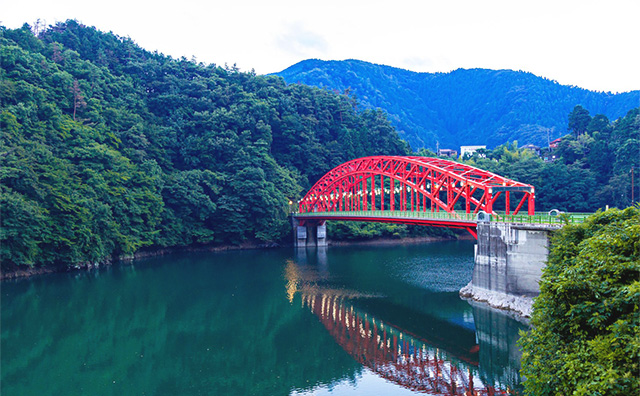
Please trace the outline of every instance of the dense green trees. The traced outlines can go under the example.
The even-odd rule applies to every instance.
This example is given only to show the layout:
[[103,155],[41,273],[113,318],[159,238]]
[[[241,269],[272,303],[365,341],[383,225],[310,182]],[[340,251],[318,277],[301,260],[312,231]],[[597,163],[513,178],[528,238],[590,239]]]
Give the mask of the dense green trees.
[[[518,180],[534,185],[536,189],[536,207],[538,211],[554,209],[577,212],[591,212],[607,206],[623,208],[632,205],[632,188],[631,171],[633,167],[636,179],[640,173],[640,107],[631,110],[623,117],[612,123],[603,115],[589,116],[582,121],[583,132],[577,136],[569,135],[563,137],[557,149],[549,151],[545,148],[541,159],[528,150],[518,148],[517,142],[502,145],[492,150],[484,150],[465,160],[472,165]],[[640,183],[634,183],[634,199],[640,199]]]
[[360,99],[363,106],[370,108],[381,108],[389,114],[389,118],[402,137],[410,143],[413,149],[428,148],[435,150],[438,143],[440,148],[458,149],[461,145],[487,145],[490,149],[509,141],[517,140],[522,144],[546,145],[550,141],[565,134],[567,130],[567,116],[578,103],[583,110],[587,109],[594,114],[604,114],[612,120],[622,117],[631,108],[639,106],[640,90],[617,94],[591,91],[572,86],[568,86],[521,71],[476,69],[460,69],[447,73],[420,73],[356,60],[330,61],[310,59],[298,63],[278,73],[289,82],[297,82],[339,91],[349,89]]
[[451,228],[428,227],[413,225],[382,223],[360,222],[332,221],[327,223],[328,234],[335,240],[365,241],[379,238],[394,239],[399,239],[407,237],[433,237],[456,238],[460,235],[468,235],[466,231],[450,229]]
[[640,206],[636,206],[621,210],[613,209],[593,215],[583,224],[565,226],[554,234],[548,263],[541,280],[541,295],[535,300],[532,318],[532,330],[522,338],[523,355],[522,364],[526,392],[530,395],[630,395],[640,393],[640,383],[637,376],[640,369],[640,312],[637,305],[640,300]]
[[591,119],[589,111],[580,105],[576,105],[573,110],[569,115],[568,130],[573,132],[577,136],[581,135],[587,131],[587,128],[590,123]]
[[290,200],[294,200],[324,173],[349,158],[382,153],[403,155],[408,150],[380,111],[360,111],[351,97],[301,85],[288,85],[280,78],[187,61],[145,51],[129,40],[69,21],[52,26],[35,37],[28,25],[14,30],[0,28],[0,161],[1,259],[3,264],[71,266],[103,261],[117,255],[129,255],[144,247],[188,246],[193,244],[263,243],[279,241],[291,232],[286,218]]
[[[410,152],[381,110],[363,110],[353,97],[299,84],[286,84],[282,78],[241,72],[236,69],[176,59],[143,50],[132,41],[67,20],[34,35],[28,25],[16,30],[0,28],[0,202],[0,249],[2,264],[73,266],[131,254],[144,247],[189,246],[195,244],[273,243],[289,233],[286,217],[290,199],[294,201],[328,170],[347,160],[373,154],[401,155]],[[578,136],[563,139],[555,162],[547,163],[510,145],[501,146],[469,160],[477,166],[536,185],[538,193],[537,208],[587,211],[608,205],[623,207],[630,203],[630,167],[640,168],[638,150],[640,139],[640,111],[636,109],[612,124],[605,115],[585,116],[586,130]],[[426,231],[399,226],[337,226],[336,233],[356,237],[416,235]],[[402,81],[411,81],[410,75],[403,75]]]
[[[635,108],[611,124],[603,115],[585,117],[579,134],[564,136],[557,150],[544,152],[543,157],[556,159],[547,163],[528,150],[519,149],[516,142],[477,154],[467,160],[476,166],[536,185],[536,210],[541,211],[554,208],[571,211],[593,211],[608,205],[626,209],[613,209],[595,214],[583,224],[564,226],[553,238],[549,260],[541,281],[541,295],[536,299],[532,319],[533,330],[521,341],[524,351],[522,362],[526,392],[530,395],[620,395],[637,394],[640,388],[637,377],[640,359],[640,313],[637,308],[640,294],[640,206],[631,206],[631,167],[639,168],[640,156],[640,108]],[[637,201],[640,192],[636,182],[634,195]]]

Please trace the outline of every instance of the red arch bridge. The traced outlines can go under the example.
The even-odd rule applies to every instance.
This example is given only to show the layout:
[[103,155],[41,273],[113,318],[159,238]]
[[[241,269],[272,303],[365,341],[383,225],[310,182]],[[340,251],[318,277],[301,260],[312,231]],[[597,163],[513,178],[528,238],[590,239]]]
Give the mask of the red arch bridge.
[[[475,167],[444,159],[413,156],[373,156],[351,160],[334,168],[322,177],[298,203],[298,212],[293,215],[301,226],[323,224],[328,219],[341,220],[384,222],[388,223],[409,224],[466,229],[477,239],[477,221],[483,217],[497,219],[501,215],[502,220],[528,222],[535,213],[535,190],[532,185],[521,183]],[[496,202],[504,202],[505,213],[498,214],[494,209]],[[525,206],[526,216],[518,215]]]
[[358,311],[340,296],[321,294],[302,294],[303,303],[314,313],[336,341],[349,355],[381,377],[404,388],[431,395],[466,396],[495,396],[513,394],[507,385],[489,384],[482,380],[476,364],[463,363],[443,350],[434,347],[413,336]]

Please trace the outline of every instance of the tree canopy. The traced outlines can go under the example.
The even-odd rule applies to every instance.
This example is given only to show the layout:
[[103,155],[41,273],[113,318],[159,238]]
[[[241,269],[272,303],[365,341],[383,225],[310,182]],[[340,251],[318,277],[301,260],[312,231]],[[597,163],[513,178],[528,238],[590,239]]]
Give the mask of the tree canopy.
[[302,85],[287,85],[282,78],[241,72],[235,68],[207,65],[184,59],[175,59],[141,49],[133,41],[67,20],[34,35],[27,24],[19,29],[0,29],[0,156],[2,163],[0,178],[1,253],[2,264],[73,266],[102,261],[114,256],[129,255],[144,247],[166,247],[208,244],[272,243],[282,240],[291,232],[287,218],[290,200],[295,200],[328,170],[347,160],[365,155],[407,153],[407,148],[381,111],[361,110],[352,97]]
[[573,110],[569,115],[568,130],[573,132],[577,136],[578,136],[586,132],[591,120],[590,116],[589,111],[580,105],[576,105]]
[[620,93],[596,92],[573,86],[566,86],[524,71],[476,69],[459,69],[446,73],[420,73],[357,60],[329,61],[310,59],[298,63],[276,74],[293,83],[302,83],[339,91],[349,90],[359,98],[363,106],[370,108],[380,108],[387,112],[392,123],[414,150],[443,148],[456,149],[462,145],[485,145],[492,149],[509,141],[518,141],[522,144],[546,145],[549,141],[564,135],[567,130],[567,116],[577,105],[593,114],[603,114],[612,120],[622,117],[630,109],[639,105],[640,91]]
[[526,379],[524,383],[527,394],[539,396],[550,395],[630,395],[640,393],[640,382],[637,375],[640,370],[640,312],[637,305],[640,300],[640,205],[621,210],[614,209],[594,214],[583,224],[567,225],[554,234],[548,262],[540,282],[541,294],[535,301],[531,323],[533,329],[520,340],[523,349],[522,372]]
[[[215,244],[269,244],[284,240],[290,232],[287,216],[293,202],[328,170],[350,159],[376,154],[403,155],[411,153],[383,110],[371,110],[352,95],[298,84],[288,84],[278,76],[259,76],[255,73],[147,52],[130,39],[103,32],[71,20],[34,33],[27,24],[17,30],[0,27],[0,237],[1,265],[45,265],[76,266],[134,253],[140,249]],[[603,114],[583,117],[579,136],[565,136],[557,150],[543,155],[557,155],[556,161],[546,162],[511,142],[467,159],[471,164],[537,186],[537,208],[590,212],[606,205],[624,207],[631,203],[631,194],[640,197],[640,189],[631,190],[631,167],[640,168],[640,108],[612,122]],[[424,234],[424,229],[378,225],[336,225],[334,234],[346,238],[395,237]],[[426,149],[420,155],[434,155]]]
[[[611,123],[606,116],[599,114],[584,120],[585,131],[577,136],[571,134],[563,137],[556,149],[543,148],[540,157],[529,150],[519,147],[516,141],[492,149],[478,151],[472,156],[464,159],[467,163],[513,179],[534,185],[536,189],[536,211],[545,211],[553,209],[576,212],[594,212],[600,208],[611,207],[626,208],[640,199],[640,183],[632,183],[632,168],[636,179],[640,173],[640,108],[633,108],[625,116]],[[498,199],[497,208],[502,209],[504,204]]]

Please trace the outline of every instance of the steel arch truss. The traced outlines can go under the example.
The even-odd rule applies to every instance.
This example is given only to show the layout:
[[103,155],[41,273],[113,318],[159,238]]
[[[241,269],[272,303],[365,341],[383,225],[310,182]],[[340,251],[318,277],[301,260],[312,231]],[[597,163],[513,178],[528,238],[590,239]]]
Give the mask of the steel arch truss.
[[[374,156],[352,160],[334,168],[320,179],[299,202],[299,213],[325,212],[389,210],[435,212],[444,211],[455,214],[457,209],[464,212],[477,214],[481,210],[494,215],[494,204],[500,196],[504,197],[506,214],[517,214],[526,203],[528,215],[534,215],[535,191],[533,186],[515,181],[471,166],[444,159],[412,156]],[[512,203],[518,202],[511,212]]]
[[478,396],[509,395],[507,390],[497,389],[491,384],[485,384],[479,375],[476,362],[467,361],[468,367],[455,363],[458,358],[432,345],[426,340],[422,340],[388,323],[384,323],[358,311],[341,297],[334,295],[302,295],[303,303],[318,317],[329,333],[343,349],[359,363],[367,367],[379,376],[406,389],[427,394],[458,396],[476,395]]

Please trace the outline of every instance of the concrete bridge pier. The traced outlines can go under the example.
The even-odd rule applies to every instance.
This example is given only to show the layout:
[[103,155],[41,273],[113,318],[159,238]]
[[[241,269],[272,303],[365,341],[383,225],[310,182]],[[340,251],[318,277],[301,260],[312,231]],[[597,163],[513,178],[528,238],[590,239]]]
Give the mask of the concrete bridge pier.
[[516,224],[479,221],[477,226],[478,236],[478,242],[475,246],[474,257],[475,263],[471,283],[460,291],[462,296],[485,302],[494,307],[515,310],[526,316],[530,315],[532,299],[539,295],[539,282],[548,257],[550,232],[560,227],[556,225],[532,224]]
[[312,247],[327,247],[327,238],[326,225],[324,221],[314,222],[305,221],[301,226],[299,221],[292,217],[294,240],[294,246],[299,248]]

